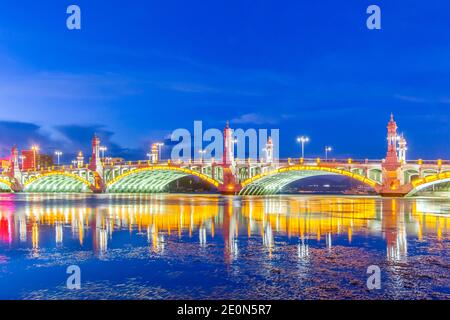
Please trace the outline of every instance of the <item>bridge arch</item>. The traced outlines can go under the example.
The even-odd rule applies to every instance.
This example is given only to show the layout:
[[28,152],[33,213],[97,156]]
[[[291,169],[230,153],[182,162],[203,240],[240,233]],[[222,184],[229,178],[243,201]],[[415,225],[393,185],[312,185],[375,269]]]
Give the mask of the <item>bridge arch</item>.
[[75,193],[91,192],[94,188],[91,182],[84,178],[78,175],[71,173],[56,171],[52,172],[48,172],[39,174],[31,178],[24,183],[23,188],[23,192],[31,192],[36,193],[40,192],[45,193],[66,193],[77,192]]
[[450,171],[444,172],[439,174],[431,175],[418,179],[411,182],[412,190],[406,195],[409,196],[413,196],[419,192],[431,186],[436,185],[443,183],[450,182]]
[[9,191],[13,191],[13,183],[7,179],[3,178],[0,178],[0,191],[5,191],[5,190]]
[[292,166],[280,168],[254,177],[242,182],[242,189],[240,193],[242,195],[263,195],[276,194],[286,186],[291,183],[309,177],[327,175],[336,175],[345,176],[363,183],[371,187],[376,190],[381,186],[378,182],[356,173],[341,169],[318,166],[301,166]]
[[106,191],[112,193],[154,193],[163,192],[166,186],[172,182],[187,176],[194,176],[218,188],[220,183],[216,180],[202,173],[185,168],[173,166],[160,166],[156,165],[146,167],[133,169],[122,174],[107,182],[106,185]]

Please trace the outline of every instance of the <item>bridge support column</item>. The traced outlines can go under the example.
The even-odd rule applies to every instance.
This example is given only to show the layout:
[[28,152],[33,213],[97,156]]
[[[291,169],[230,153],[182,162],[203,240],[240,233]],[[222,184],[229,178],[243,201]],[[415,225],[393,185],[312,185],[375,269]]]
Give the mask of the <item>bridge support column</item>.
[[386,158],[382,165],[383,175],[383,184],[379,191],[380,195],[386,197],[401,197],[405,196],[408,192],[402,184],[399,178],[401,175],[401,163],[398,158],[397,151],[397,145],[398,139],[397,130],[398,128],[394,118],[393,114],[391,114],[391,118],[389,122],[387,127],[388,137],[387,136],[388,146]]
[[399,179],[398,180],[400,170],[396,170],[392,171],[384,170],[383,177],[383,184],[379,191],[378,191],[381,196],[386,197],[403,197],[407,195],[411,191],[409,185],[402,185]]
[[223,170],[223,182],[219,187],[218,189],[221,194],[228,195],[236,195],[240,192],[242,188],[240,184],[238,183],[237,182],[236,178],[232,171],[230,167],[224,167]]

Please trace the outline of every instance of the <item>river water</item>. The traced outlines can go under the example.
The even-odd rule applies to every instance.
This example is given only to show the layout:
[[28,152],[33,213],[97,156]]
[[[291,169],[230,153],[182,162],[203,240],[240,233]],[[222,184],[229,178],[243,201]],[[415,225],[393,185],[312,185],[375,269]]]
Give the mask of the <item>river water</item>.
[[[313,196],[227,197],[212,195],[77,195],[1,194],[0,199],[0,299],[450,299],[450,199],[417,198],[413,199],[383,199],[375,197]],[[81,272],[81,289],[72,291],[67,288],[67,267],[77,265]],[[369,290],[367,286],[369,266],[380,267],[381,290]]]

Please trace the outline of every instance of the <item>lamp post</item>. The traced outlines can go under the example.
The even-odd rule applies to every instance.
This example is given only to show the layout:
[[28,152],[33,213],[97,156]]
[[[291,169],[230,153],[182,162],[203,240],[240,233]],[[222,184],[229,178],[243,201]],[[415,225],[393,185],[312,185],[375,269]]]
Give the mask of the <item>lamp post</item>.
[[33,153],[33,167],[35,171],[38,168],[37,163],[37,153],[38,153],[40,149],[38,145],[33,145],[31,149],[32,149]]
[[333,150],[332,147],[328,146],[326,146],[325,149],[325,157],[327,162],[328,160],[328,153],[332,151]]
[[60,157],[61,157],[63,153],[60,151],[55,151],[55,155],[57,156],[57,164],[59,167],[60,163]]
[[105,152],[108,150],[106,146],[100,146],[99,149],[100,152],[101,150],[102,154],[102,158],[105,158]]
[[302,137],[297,138],[297,142],[301,143],[302,149],[302,157],[304,160],[305,150],[305,143],[309,142],[309,138],[305,136],[300,136]]
[[206,152],[205,150],[201,150],[199,151],[201,163],[203,163],[203,159],[204,155]]

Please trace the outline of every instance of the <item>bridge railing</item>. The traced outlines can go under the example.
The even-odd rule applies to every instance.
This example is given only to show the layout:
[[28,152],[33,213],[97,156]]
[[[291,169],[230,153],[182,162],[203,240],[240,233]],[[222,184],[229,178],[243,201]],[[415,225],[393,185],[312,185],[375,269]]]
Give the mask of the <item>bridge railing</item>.
[[[272,163],[268,163],[263,159],[235,159],[235,163],[240,166],[251,165],[272,165],[277,166],[300,165],[374,165],[383,163],[385,160],[373,159],[354,159],[350,158],[344,159],[331,158],[333,159],[311,158],[287,158],[283,159],[275,159]],[[153,165],[168,166],[199,166],[222,165],[222,161],[217,161],[213,159],[196,159],[189,161],[176,161],[166,160],[154,163],[148,160],[127,161],[113,162],[108,162],[102,163],[106,167],[122,166],[141,167]],[[22,170],[22,172],[28,173],[58,171],[71,171],[88,169],[90,165],[86,164],[82,166],[72,165],[65,165],[46,167],[35,169]],[[450,166],[450,160],[420,160],[408,160],[404,164],[426,166]],[[0,167],[0,173],[4,172]]]

